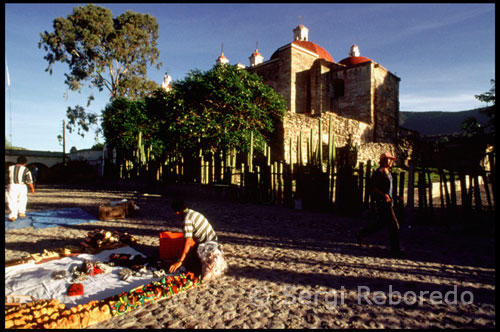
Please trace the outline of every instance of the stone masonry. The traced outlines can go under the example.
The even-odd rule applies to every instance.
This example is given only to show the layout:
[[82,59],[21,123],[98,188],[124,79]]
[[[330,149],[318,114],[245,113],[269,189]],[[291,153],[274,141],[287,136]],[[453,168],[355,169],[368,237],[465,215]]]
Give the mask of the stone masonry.
[[[379,154],[389,151],[397,155],[396,144],[398,136],[399,92],[399,78],[377,63],[370,59],[360,56],[356,45],[352,46],[350,56],[337,63],[321,46],[308,41],[307,28],[300,26],[294,30],[295,41],[277,49],[269,60],[261,63],[255,63],[246,69],[263,77],[264,83],[272,87],[285,97],[288,110],[283,120],[279,125],[272,140],[273,159],[290,162],[290,156],[293,162],[297,161],[297,139],[300,131],[302,135],[302,159],[306,162],[307,141],[313,131],[313,143],[317,147],[319,118],[322,122],[321,137],[324,146],[328,144],[329,119],[332,118],[336,148],[344,147],[348,142],[359,147],[358,161],[366,162],[369,158],[377,163]],[[290,142],[292,142],[292,150],[290,155]],[[302,28],[307,30],[299,35]]]

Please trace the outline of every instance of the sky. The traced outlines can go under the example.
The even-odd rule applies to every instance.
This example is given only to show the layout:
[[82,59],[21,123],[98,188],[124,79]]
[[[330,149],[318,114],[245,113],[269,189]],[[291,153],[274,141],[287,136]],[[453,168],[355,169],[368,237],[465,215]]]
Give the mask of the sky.
[[[178,3],[95,3],[111,10],[114,18],[128,10],[156,17],[159,26],[158,48],[163,65],[159,70],[152,66],[146,75],[161,85],[165,71],[175,80],[183,80],[191,70],[209,71],[222,51],[231,64],[249,65],[249,57],[257,47],[266,62],[278,48],[293,42],[293,29],[301,23],[309,29],[309,40],[323,47],[338,62],[347,57],[352,44],[358,45],[361,55],[369,58],[378,63],[401,79],[399,89],[400,111],[435,111],[456,112],[487,106],[473,96],[491,90],[491,80],[495,78],[495,3],[470,4],[460,3],[431,4],[363,3],[346,4],[334,3],[303,4],[299,3]],[[44,50],[38,47],[41,32],[53,32],[52,22],[56,18],[69,16],[80,3],[8,3],[4,5],[5,21],[5,138],[14,146],[34,150],[62,152],[63,148],[56,136],[63,135],[63,119],[67,122],[66,109],[78,105],[85,106],[90,89],[83,89],[81,93],[70,91],[64,82],[68,66],[59,63],[54,66],[52,75],[45,71],[47,64]],[[105,143],[102,135],[96,139],[94,129],[87,133],[84,138],[66,130],[66,153],[72,148],[88,149],[97,143]],[[88,111],[100,115],[109,100],[109,93],[95,91],[95,99]]]

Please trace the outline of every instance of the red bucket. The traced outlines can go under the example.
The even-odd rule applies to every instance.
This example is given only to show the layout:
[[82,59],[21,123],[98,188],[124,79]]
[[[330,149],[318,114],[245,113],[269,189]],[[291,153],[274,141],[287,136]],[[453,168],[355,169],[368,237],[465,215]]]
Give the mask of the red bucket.
[[182,254],[184,247],[185,241],[183,232],[171,232],[167,231],[159,234],[160,240],[160,259],[180,258]]

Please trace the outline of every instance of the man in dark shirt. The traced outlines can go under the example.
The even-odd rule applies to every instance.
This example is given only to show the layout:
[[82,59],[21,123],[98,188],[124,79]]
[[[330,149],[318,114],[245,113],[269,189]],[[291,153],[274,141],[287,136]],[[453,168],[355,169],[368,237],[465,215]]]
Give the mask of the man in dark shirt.
[[395,159],[390,153],[383,153],[380,157],[380,167],[373,173],[371,180],[371,194],[377,208],[378,216],[378,222],[370,225],[358,232],[356,234],[358,244],[361,244],[364,237],[378,231],[383,228],[387,228],[389,232],[390,244],[391,250],[390,252],[393,257],[403,258],[405,255],[401,252],[399,244],[399,223],[394,211],[393,186],[391,168]]

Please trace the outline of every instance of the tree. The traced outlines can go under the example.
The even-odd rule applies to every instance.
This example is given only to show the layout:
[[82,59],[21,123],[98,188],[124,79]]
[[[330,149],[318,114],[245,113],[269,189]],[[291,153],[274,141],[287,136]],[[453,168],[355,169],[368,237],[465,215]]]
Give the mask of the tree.
[[491,83],[492,86],[489,91],[479,95],[475,95],[476,99],[482,102],[489,103],[493,103],[493,107],[487,107],[478,111],[488,116],[489,118],[487,125],[483,128],[478,120],[474,117],[469,117],[462,122],[462,129],[465,133],[466,136],[482,135],[490,131],[494,137],[495,127],[495,87],[495,80],[492,78]]
[[487,104],[491,102],[495,105],[495,80],[493,79],[490,80],[492,86],[489,91],[479,95],[475,95],[475,98],[482,102],[486,102]]
[[141,132],[142,140],[146,146],[153,146],[157,154],[160,148],[157,136],[156,126],[148,116],[145,100],[130,100],[123,97],[118,97],[108,104],[102,114],[102,123],[103,133],[108,144],[116,148],[120,159],[125,159],[132,160],[133,152],[137,149],[139,131]]
[[[156,19],[148,14],[142,14],[128,11],[114,18],[110,10],[100,6],[90,4],[83,7],[75,7],[72,13],[65,18],[61,17],[57,18],[53,21],[54,31],[41,33],[41,40],[37,46],[44,49],[47,53],[44,58],[48,63],[47,71],[52,75],[52,67],[54,63],[59,62],[69,65],[69,72],[65,74],[65,83],[71,91],[80,91],[85,84],[92,88],[96,87],[100,93],[105,89],[109,92],[111,100],[121,97],[127,97],[135,100],[147,95],[158,86],[155,82],[146,78],[147,66],[156,64],[157,69],[161,68],[161,62],[157,63],[159,52],[157,48],[158,26]],[[97,115],[88,113],[79,105],[74,108],[69,107],[67,111],[68,122],[67,129],[71,132],[78,126],[78,134],[82,136],[89,130],[89,126],[97,124]],[[87,108],[95,96],[89,95]]]
[[6,137],[5,140],[5,149],[12,149],[13,146],[12,145],[8,139]]
[[481,113],[486,114],[489,118],[487,129],[490,129],[493,133],[494,135],[495,129],[495,80],[493,79],[490,81],[492,86],[489,91],[479,95],[475,95],[475,98],[482,102],[491,103],[494,105],[492,107],[488,107],[483,110],[480,111]]
[[158,95],[162,102],[153,107],[157,109],[155,113],[164,115],[163,121],[160,121],[160,132],[164,134],[163,138],[166,146],[174,142],[185,150],[199,151],[198,149],[217,151],[225,151],[231,148],[245,149],[249,146],[250,135],[252,131],[256,141],[269,141],[275,127],[276,122],[282,118],[286,109],[286,104],[283,97],[277,93],[270,87],[264,84],[261,77],[231,65],[215,65],[211,70],[204,72],[197,70],[191,71],[185,79],[174,83],[172,92],[162,95]]

